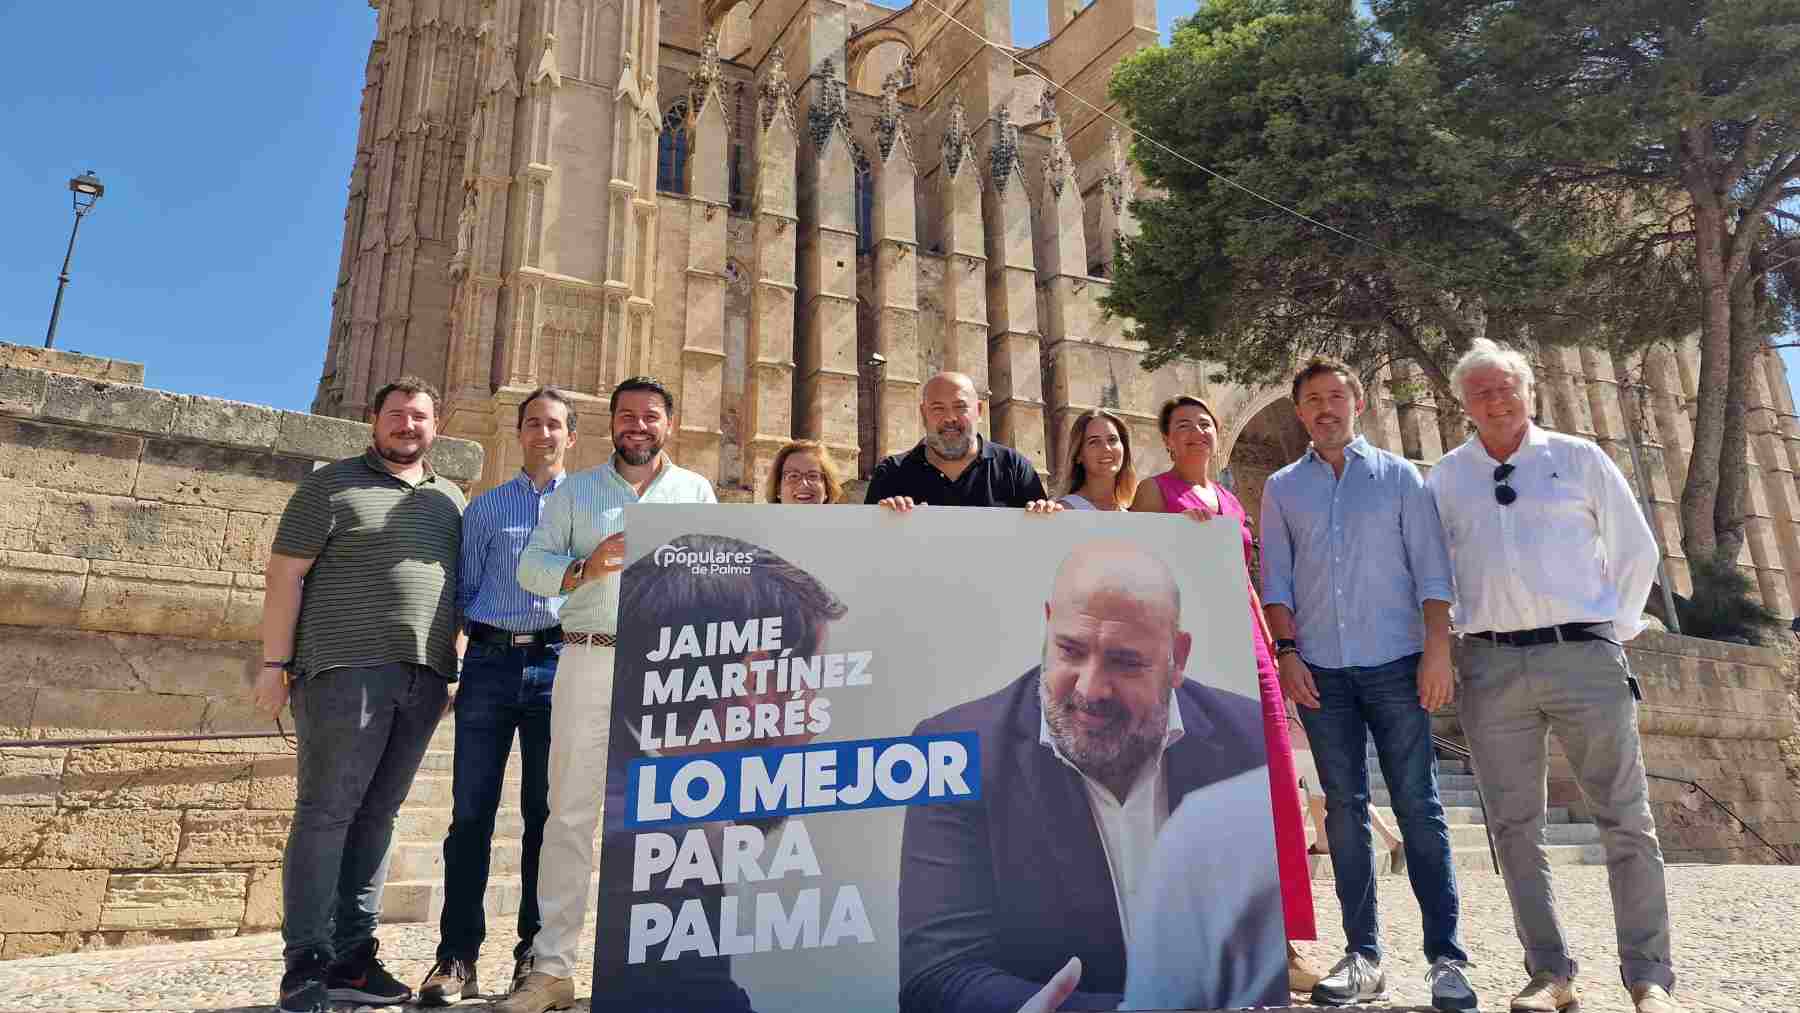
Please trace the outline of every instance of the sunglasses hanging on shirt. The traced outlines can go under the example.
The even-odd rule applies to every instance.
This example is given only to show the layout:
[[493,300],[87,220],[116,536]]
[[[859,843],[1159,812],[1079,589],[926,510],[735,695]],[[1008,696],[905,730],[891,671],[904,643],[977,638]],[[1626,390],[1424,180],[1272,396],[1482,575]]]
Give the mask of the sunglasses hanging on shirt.
[[1498,504],[1502,506],[1509,506],[1517,500],[1518,495],[1515,489],[1511,487],[1508,481],[1515,468],[1511,463],[1498,465],[1493,473],[1493,479],[1497,484],[1494,490],[1494,495]]

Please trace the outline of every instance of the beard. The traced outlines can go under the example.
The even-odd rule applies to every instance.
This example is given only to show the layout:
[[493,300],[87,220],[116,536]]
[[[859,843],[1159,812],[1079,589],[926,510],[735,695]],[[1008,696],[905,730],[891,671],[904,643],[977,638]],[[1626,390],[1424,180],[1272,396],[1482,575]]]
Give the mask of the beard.
[[969,454],[973,446],[973,439],[968,429],[945,424],[926,436],[926,443],[931,450],[946,460],[960,460]]
[[[378,436],[374,443],[377,454],[385,460],[398,465],[409,466],[419,461],[429,449],[430,440],[419,439],[419,449],[411,451],[404,450]],[[397,436],[390,439],[401,439]]]
[[[1123,704],[1114,699],[1090,700],[1073,689],[1063,701],[1051,698],[1047,683],[1040,673],[1039,692],[1041,706],[1054,743],[1064,756],[1087,776],[1103,783],[1132,776],[1161,749],[1167,731],[1169,702],[1167,696],[1159,697],[1155,706],[1138,721]],[[1104,720],[1106,725],[1097,730],[1084,729],[1076,719],[1077,714]]]
[[663,450],[663,442],[653,438],[649,444],[641,447],[622,444],[617,442],[615,437],[615,448],[620,458],[629,466],[638,467],[648,464]]

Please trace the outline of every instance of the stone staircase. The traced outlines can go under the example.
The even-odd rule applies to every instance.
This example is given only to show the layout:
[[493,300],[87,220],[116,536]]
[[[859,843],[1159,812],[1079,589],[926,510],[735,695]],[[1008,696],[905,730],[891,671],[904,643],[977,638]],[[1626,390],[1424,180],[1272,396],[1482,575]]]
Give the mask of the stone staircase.
[[[443,842],[451,821],[454,730],[453,717],[441,721],[397,820],[383,905],[383,922],[436,922],[443,907]],[[491,937],[511,937],[510,923],[521,903],[520,861],[523,821],[519,803],[521,757],[516,742],[507,766],[492,848],[489,881],[484,901]]]
[[[1453,860],[1460,874],[1493,872],[1486,832],[1484,811],[1468,761],[1460,759],[1439,759],[1439,790],[1451,836]],[[1575,821],[1567,807],[1553,807],[1547,811],[1546,852],[1550,865],[1604,864],[1605,859],[1597,825]],[[1391,797],[1370,744],[1368,758],[1371,782],[1371,801],[1391,825],[1398,827],[1391,805]],[[1309,855],[1313,879],[1332,879],[1332,867],[1329,855]],[[1393,874],[1381,851],[1382,839],[1374,834],[1378,870],[1384,874]]]

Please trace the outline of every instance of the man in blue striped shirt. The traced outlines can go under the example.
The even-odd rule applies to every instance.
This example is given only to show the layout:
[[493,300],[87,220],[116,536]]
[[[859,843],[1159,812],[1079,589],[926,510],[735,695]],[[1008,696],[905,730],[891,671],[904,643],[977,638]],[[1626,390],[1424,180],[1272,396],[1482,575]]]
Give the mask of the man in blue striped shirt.
[[435,964],[419,990],[422,1005],[444,1005],[478,994],[476,966],[486,930],[483,902],[490,866],[491,846],[507,763],[516,731],[522,759],[521,807],[524,824],[520,861],[522,892],[517,921],[514,986],[531,970],[530,948],[540,926],[536,887],[540,848],[547,814],[552,688],[563,643],[558,614],[563,598],[535,595],[518,585],[516,565],[540,516],[546,496],[564,482],[566,451],[576,442],[577,408],[563,392],[546,387],[532,391],[518,407],[517,438],[522,454],[521,470],[509,481],[475,498],[464,514],[456,602],[463,624],[462,681],[456,696],[452,823],[444,844],[445,897]]

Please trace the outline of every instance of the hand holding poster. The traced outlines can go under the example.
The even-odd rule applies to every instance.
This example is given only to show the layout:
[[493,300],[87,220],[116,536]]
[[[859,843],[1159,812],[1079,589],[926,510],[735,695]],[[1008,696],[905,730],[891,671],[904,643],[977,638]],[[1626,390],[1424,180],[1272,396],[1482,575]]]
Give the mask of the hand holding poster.
[[[1028,515],[1016,511],[928,509],[903,518],[872,509],[629,507],[616,671],[607,774],[594,995],[595,1010],[984,1011],[1271,1005],[1285,996],[1285,965],[1264,752],[1237,531],[1176,516]],[[1075,956],[1081,959],[1075,991],[1053,1007],[1039,993]]]

